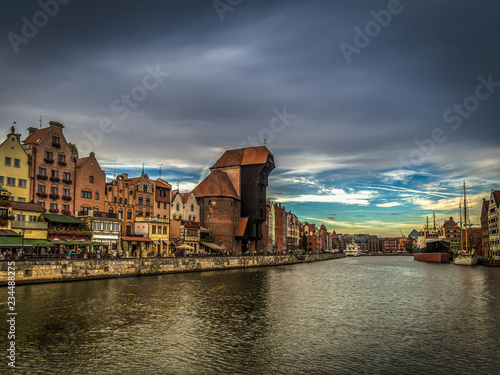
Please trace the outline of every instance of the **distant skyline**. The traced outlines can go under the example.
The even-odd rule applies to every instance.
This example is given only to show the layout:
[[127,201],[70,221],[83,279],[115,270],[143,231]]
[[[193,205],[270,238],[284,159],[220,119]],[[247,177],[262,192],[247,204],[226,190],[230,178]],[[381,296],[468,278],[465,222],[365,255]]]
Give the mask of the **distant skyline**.
[[162,177],[175,188],[179,180],[181,190],[191,191],[208,173],[208,168],[228,149],[265,144],[275,156],[276,168],[269,178],[268,197],[295,213],[300,220],[321,224],[338,233],[368,233],[394,237],[421,228],[434,209],[440,222],[452,216],[458,221],[458,204],[466,181],[474,224],[478,224],[482,198],[489,198],[490,189],[500,189],[500,44],[499,3],[462,1],[331,1],[176,1],[164,2],[45,0],[39,1],[5,1],[1,14],[0,83],[0,122],[5,137],[13,123],[25,138],[29,126],[47,126],[50,120],[62,122],[67,140],[78,144],[82,158],[94,151],[108,178],[121,173],[140,174],[143,162],[150,177],[157,178],[162,163]]

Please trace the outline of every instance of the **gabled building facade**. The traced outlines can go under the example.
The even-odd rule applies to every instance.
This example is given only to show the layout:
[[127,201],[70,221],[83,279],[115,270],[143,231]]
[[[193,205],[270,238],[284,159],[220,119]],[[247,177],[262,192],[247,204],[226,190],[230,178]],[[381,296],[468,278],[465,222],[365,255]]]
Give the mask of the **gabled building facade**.
[[180,193],[176,190],[172,192],[172,198],[170,218],[173,220],[181,219],[187,221],[195,221],[195,222],[200,220],[200,207],[196,199],[196,195],[192,192],[186,193]]
[[9,199],[18,202],[30,202],[30,191],[31,185],[30,172],[27,154],[20,142],[20,134],[16,134],[14,126],[12,126],[6,139],[0,146],[0,186],[8,190],[10,194]]
[[[64,212],[75,211],[75,175],[77,156],[70,148],[64,136],[63,131],[64,126],[60,123],[51,120],[48,127],[40,129],[32,128],[28,128],[29,133],[28,137],[24,140],[23,147],[28,155],[30,166],[30,176],[31,184],[30,201],[41,204],[51,213],[60,213]],[[73,201],[63,200],[63,196],[70,197]]]
[[481,214],[481,223],[482,245],[482,250],[480,256],[485,257],[489,257],[490,244],[489,243],[489,225],[488,221],[489,217],[489,205],[490,201],[483,198]]
[[500,204],[500,190],[492,190],[490,195],[489,210],[488,218],[489,234],[489,245],[490,257],[494,259],[500,259],[500,238],[499,234]]
[[[83,214],[92,210],[94,214],[105,211],[105,201],[106,177],[105,173],[101,168],[93,152],[91,152],[89,157],[77,159],[75,178],[75,209]],[[71,198],[68,191],[63,190],[62,199],[69,202]]]

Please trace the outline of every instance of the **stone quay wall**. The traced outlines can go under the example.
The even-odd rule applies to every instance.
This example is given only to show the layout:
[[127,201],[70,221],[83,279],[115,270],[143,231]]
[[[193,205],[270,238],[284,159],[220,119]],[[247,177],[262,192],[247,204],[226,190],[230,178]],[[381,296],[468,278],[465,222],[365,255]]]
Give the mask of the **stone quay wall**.
[[304,259],[299,259],[293,255],[265,256],[215,257],[159,258],[119,258],[97,259],[72,259],[50,260],[6,260],[0,262],[0,286],[7,286],[9,273],[12,269],[8,265],[15,261],[15,285],[97,279],[142,276],[175,273],[208,271],[284,265],[321,261],[345,257],[341,253],[329,253],[325,254],[310,254]]

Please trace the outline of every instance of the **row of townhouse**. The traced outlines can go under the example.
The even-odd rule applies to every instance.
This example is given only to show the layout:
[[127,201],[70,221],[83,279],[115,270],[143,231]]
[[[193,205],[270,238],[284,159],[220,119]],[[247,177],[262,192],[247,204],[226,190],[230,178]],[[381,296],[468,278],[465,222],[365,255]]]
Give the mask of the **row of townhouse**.
[[[301,224],[296,216],[278,203],[271,203],[266,196],[269,175],[275,167],[273,154],[264,146],[227,150],[210,169],[210,174],[190,193],[181,193],[161,178],[152,179],[143,171],[139,177],[129,177],[125,172],[108,181],[94,153],[81,158],[76,147],[67,141],[63,133],[64,125],[52,120],[46,128],[28,128],[28,135],[23,141],[13,127],[0,148],[0,159],[4,164],[0,174],[0,189],[4,190],[9,201],[17,204],[30,204],[39,213],[25,216],[45,227],[46,234],[36,239],[64,243],[106,244],[113,253],[126,255],[169,254],[180,250],[255,254],[291,252],[303,248],[313,253],[335,249],[335,239],[323,224],[318,228],[312,224]],[[3,215],[11,230],[13,208],[7,207]]]
[[498,260],[500,259],[500,236],[499,232],[500,210],[500,190],[491,190],[490,196],[489,200],[483,199],[481,215],[481,226],[480,233],[482,246],[480,251],[478,252],[481,256]]

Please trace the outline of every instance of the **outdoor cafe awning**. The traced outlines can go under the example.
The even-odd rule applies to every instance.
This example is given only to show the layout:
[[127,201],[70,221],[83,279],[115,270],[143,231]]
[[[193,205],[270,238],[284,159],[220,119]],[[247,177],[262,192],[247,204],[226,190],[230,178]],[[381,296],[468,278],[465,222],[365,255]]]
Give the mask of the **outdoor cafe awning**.
[[54,245],[54,243],[50,241],[43,239],[25,239],[24,242],[30,244],[35,247],[49,247]]
[[185,244],[177,246],[177,249],[194,250],[195,248],[189,245]]
[[29,244],[25,242],[23,246],[22,241],[23,240],[19,237],[0,237],[0,248],[31,248],[34,246],[30,244]]
[[213,243],[205,242],[201,242],[201,244],[210,248],[214,250],[221,250],[221,247]]

